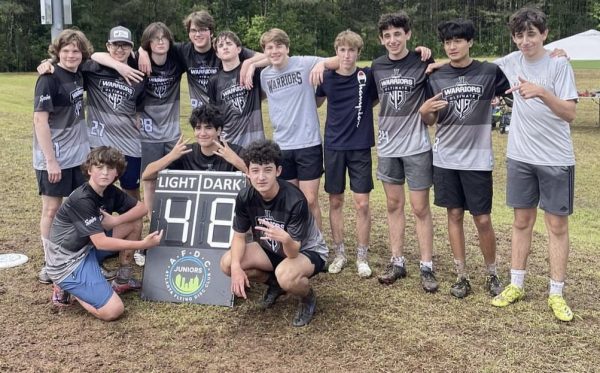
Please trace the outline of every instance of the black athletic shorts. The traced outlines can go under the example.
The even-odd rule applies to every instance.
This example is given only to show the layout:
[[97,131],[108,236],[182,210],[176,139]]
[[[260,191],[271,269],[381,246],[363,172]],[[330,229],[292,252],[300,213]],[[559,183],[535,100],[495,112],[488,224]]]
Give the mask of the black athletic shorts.
[[344,192],[346,183],[346,170],[347,168],[350,181],[350,189],[355,193],[369,193],[373,190],[372,165],[371,149],[364,149],[362,150],[345,150],[341,151],[333,150],[324,150],[325,170],[325,191],[330,194],[341,194]]
[[71,193],[74,190],[85,182],[86,180],[81,170],[80,166],[70,168],[61,170],[61,180],[57,183],[50,183],[48,179],[48,174],[46,170],[35,170],[37,181],[39,195],[43,195],[53,197],[68,197]]
[[433,171],[434,197],[434,204],[441,207],[450,208],[462,208],[469,211],[473,216],[491,214],[493,195],[493,184],[492,171],[481,171],[459,170],[447,169],[434,166]]
[[284,180],[291,180],[296,179],[304,181],[318,179],[322,176],[323,170],[323,152],[321,144],[312,147],[290,150],[282,150],[282,170],[280,178]]
[[[314,270],[312,275],[309,277],[312,277],[319,273],[323,271],[325,265],[325,261],[321,257],[319,254],[313,251],[301,251],[300,253],[308,258],[314,266]],[[278,265],[286,258],[281,256],[280,256],[270,250],[267,250],[263,248],[263,250],[266,254],[270,261],[274,271]]]

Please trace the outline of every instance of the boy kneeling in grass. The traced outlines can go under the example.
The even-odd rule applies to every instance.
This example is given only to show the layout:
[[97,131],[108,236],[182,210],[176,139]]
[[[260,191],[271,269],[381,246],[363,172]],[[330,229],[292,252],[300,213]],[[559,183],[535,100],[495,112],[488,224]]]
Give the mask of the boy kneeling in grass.
[[92,150],[82,166],[82,170],[88,181],[72,192],[59,209],[52,225],[49,237],[45,242],[44,247],[47,260],[47,271],[54,284],[52,300],[56,306],[69,304],[69,293],[89,312],[101,320],[110,321],[117,319],[124,311],[123,303],[117,294],[119,286],[129,283],[131,279],[131,267],[120,267],[117,279],[111,285],[102,274],[98,258],[104,256],[98,251],[129,251],[122,254],[133,255],[134,250],[146,249],[159,245],[163,232],[152,232],[142,240],[138,240],[142,229],[142,218],[148,211],[143,204],[112,184],[124,172],[126,164],[124,156],[116,149],[102,145]]

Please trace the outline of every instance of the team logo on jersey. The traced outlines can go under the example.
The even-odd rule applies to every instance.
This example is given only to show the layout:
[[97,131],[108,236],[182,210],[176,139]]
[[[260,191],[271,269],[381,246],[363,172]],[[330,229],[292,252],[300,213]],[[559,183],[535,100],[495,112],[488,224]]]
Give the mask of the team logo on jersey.
[[173,77],[165,76],[151,76],[148,80],[148,84],[151,88],[156,97],[161,98],[167,93],[168,88],[173,82]]
[[201,66],[202,67],[190,68],[188,70],[189,74],[202,86],[205,91],[208,85],[208,82],[211,76],[215,75],[218,71],[217,67]]
[[70,100],[74,107],[75,116],[79,117],[82,111],[83,105],[83,95],[84,89],[81,87],[77,87],[76,89],[70,92]]
[[454,86],[448,87],[442,89],[442,98],[448,101],[449,105],[451,105],[453,112],[461,119],[469,115],[473,110],[477,102],[483,94],[483,86],[481,85],[471,84],[467,82],[464,76],[460,76],[458,81]]
[[403,105],[415,87],[415,79],[412,77],[405,77],[400,74],[399,69],[394,69],[394,74],[387,78],[381,79],[379,83],[381,90],[387,97],[389,104],[391,104],[395,110],[399,110]]
[[235,78],[231,80],[231,85],[227,88],[224,89],[221,93],[221,99],[226,103],[235,109],[241,114],[245,108],[246,102],[246,90],[242,86],[238,84]]
[[211,269],[212,263],[204,258],[199,250],[181,250],[177,256],[169,258],[169,264],[166,269],[164,275],[165,284],[168,291],[173,297],[179,301],[186,302],[194,301],[205,293],[211,282]]
[[302,76],[300,71],[294,71],[287,73],[283,74],[271,79],[267,80],[267,86],[269,93],[273,93],[287,88],[293,86],[300,86],[303,82]]
[[[259,221],[265,221],[284,230],[285,224],[276,220],[272,215],[271,210],[265,210],[265,216],[260,217],[256,217],[256,226],[262,225]],[[266,239],[268,240],[264,240],[272,251],[275,253],[282,251],[281,242],[270,239]],[[260,235],[264,237],[264,232],[260,231]]]
[[121,104],[127,100],[131,99],[134,93],[134,88],[126,84],[120,80],[113,80],[101,79],[99,85],[101,90],[105,96],[107,101],[112,108],[116,110]]

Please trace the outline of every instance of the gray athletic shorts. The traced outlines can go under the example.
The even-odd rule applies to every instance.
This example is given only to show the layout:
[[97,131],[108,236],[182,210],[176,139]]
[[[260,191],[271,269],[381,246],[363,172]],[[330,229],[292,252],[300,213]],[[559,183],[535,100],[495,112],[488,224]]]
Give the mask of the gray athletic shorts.
[[396,157],[392,158],[384,157],[378,157],[377,179],[387,183],[402,185],[407,180],[409,190],[417,191],[429,189],[433,185],[432,177],[433,173],[432,164],[432,152],[429,151],[418,154],[404,157]]
[[534,208],[538,206],[543,210],[552,214],[565,216],[573,213],[574,188],[574,176],[575,170],[574,166],[544,166],[529,164],[511,159],[507,159],[507,184],[506,197],[507,205],[514,208]]
[[141,151],[142,155],[141,160],[141,174],[147,166],[147,165],[163,157],[169,153],[174,147],[178,140],[172,140],[174,141],[153,143],[147,142],[141,142]]

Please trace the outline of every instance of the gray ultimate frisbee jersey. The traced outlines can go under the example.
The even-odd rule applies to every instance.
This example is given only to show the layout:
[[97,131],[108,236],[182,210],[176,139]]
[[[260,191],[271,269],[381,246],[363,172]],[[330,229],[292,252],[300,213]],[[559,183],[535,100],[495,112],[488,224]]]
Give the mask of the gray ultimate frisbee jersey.
[[498,95],[502,95],[510,87],[508,81],[498,66],[494,64],[474,60],[469,66],[462,68],[455,68],[448,63],[430,75],[429,80],[429,89],[428,96],[432,96],[442,92],[442,100],[448,101],[448,107],[438,112],[435,138],[432,146],[433,156],[433,164],[438,167],[449,169],[464,170],[489,171],[493,169],[493,156],[491,132],[491,100]]
[[[48,74],[39,76],[35,87],[34,112],[49,112],[48,123],[55,157],[61,169],[71,168],[81,165],[89,152],[89,144],[84,115],[83,94],[84,90],[83,79],[81,72],[73,73],[54,64],[55,70],[54,74]],[[33,143],[33,167],[37,170],[46,170],[46,160],[34,132]]]
[[425,72],[429,63],[434,63],[433,59],[423,62],[419,54],[411,51],[408,55],[400,60],[390,60],[387,55],[375,59],[371,66],[377,89],[380,105],[377,146],[378,156],[383,157],[403,157],[422,153],[431,149],[429,137],[426,126],[422,121],[418,110],[424,101],[427,76]]
[[[110,146],[117,148],[125,155],[132,157],[141,157],[140,131],[137,126],[136,119],[136,112],[140,112],[143,108],[144,90],[144,82],[129,84],[115,70],[90,60],[82,65],[82,70],[88,94],[88,113],[87,118],[89,139],[91,147]],[[132,60],[133,66],[137,64]]]

